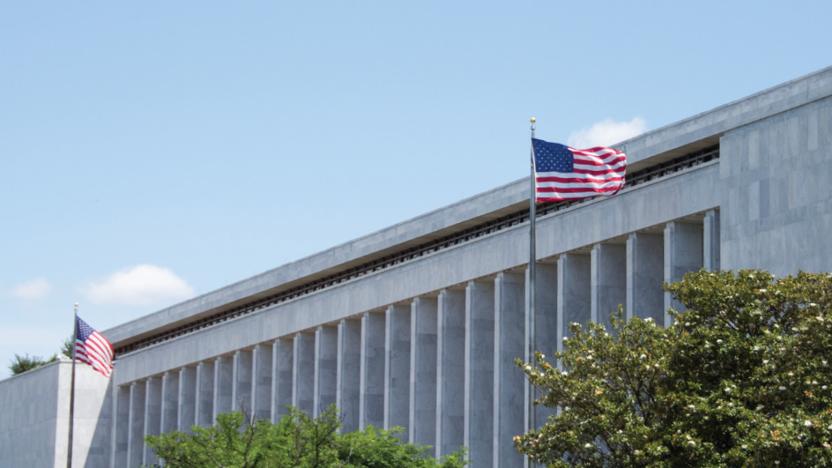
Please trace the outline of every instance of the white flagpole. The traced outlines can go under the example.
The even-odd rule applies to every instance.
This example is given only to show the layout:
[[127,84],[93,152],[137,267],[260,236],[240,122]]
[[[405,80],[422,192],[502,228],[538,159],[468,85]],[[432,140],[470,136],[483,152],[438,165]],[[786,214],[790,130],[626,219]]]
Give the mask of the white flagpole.
[[74,309],[73,320],[72,347],[71,359],[72,359],[71,383],[70,394],[69,417],[68,439],[67,454],[67,468],[72,468],[72,463],[74,416],[75,384],[76,357],[75,346],[76,348],[77,330],[77,318],[78,304],[74,303],[73,311]]
[[[535,299],[536,294],[535,290],[536,280],[536,185],[534,151],[533,143],[530,140],[530,188],[529,211],[530,226],[529,239],[529,289],[528,306],[529,310],[528,325],[529,336],[528,339],[528,351],[529,361],[534,367],[535,359],[534,355],[536,343],[535,340],[536,336],[535,329]],[[529,413],[529,430],[534,430],[536,426],[534,406],[534,398],[535,394],[534,385],[529,381],[528,409]],[[530,117],[530,130],[531,138],[534,139],[535,133],[536,117]]]

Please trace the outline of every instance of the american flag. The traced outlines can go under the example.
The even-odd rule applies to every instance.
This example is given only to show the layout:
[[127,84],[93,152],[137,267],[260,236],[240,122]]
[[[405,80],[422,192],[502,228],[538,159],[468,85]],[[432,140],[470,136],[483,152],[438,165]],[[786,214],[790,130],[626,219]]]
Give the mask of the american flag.
[[617,192],[624,186],[627,161],[626,154],[613,148],[603,147],[596,147],[585,149],[576,149],[560,144],[532,138],[535,166],[536,202],[554,202],[572,199],[580,199],[603,195],[611,195]]
[[113,368],[113,364],[114,350],[112,344],[102,335],[79,317],[76,316],[76,330],[75,353],[76,359],[89,365],[95,370],[106,377],[109,377]]

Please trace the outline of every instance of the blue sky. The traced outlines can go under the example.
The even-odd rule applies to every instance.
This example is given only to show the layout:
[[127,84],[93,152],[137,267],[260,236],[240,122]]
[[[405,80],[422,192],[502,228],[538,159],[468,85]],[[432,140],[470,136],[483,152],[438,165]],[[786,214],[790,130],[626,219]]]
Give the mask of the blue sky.
[[101,330],[526,175],[528,116],[538,116],[540,137],[558,141],[612,143],[626,135],[663,125],[830,65],[829,2],[429,2],[198,2],[6,2],[0,6],[0,240],[0,379],[14,353],[51,354],[71,332],[71,304],[79,301],[83,318]]

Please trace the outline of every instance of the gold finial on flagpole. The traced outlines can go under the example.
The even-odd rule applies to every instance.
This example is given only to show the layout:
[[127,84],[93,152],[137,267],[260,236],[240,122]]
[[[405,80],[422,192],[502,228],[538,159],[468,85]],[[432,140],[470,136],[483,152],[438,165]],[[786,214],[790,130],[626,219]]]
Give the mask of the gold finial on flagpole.
[[535,128],[536,122],[536,118],[535,116],[531,116],[529,120],[530,122],[531,129],[534,130]]

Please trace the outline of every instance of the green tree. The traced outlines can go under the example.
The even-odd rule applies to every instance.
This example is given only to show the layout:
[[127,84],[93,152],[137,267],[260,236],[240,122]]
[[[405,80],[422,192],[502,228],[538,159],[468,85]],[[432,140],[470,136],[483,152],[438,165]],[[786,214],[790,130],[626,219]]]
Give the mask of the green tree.
[[429,457],[425,448],[405,443],[395,436],[395,431],[384,431],[369,427],[362,431],[342,435],[337,432],[340,422],[335,408],[331,407],[315,419],[294,408],[276,424],[265,421],[249,421],[239,412],[220,414],[214,427],[193,426],[191,434],[179,432],[147,437],[148,444],[169,468],[199,467],[275,468],[292,467],[363,467],[374,468],[399,467],[430,468],[435,467],[452,468],[464,466],[461,452],[439,461]]
[[736,273],[691,272],[681,282],[665,286],[685,307],[685,312],[671,311],[675,323],[667,329],[637,317],[629,321],[614,320],[611,332],[594,323],[585,328],[575,324],[562,352],[556,354],[560,368],[538,353],[536,366],[520,362],[530,382],[541,390],[540,404],[560,409],[539,429],[514,438],[516,447],[536,461],[555,466],[832,466],[832,369],[827,361],[832,359],[832,275],[800,273],[796,276],[777,279],[767,272],[747,270]]
[[38,356],[31,356],[27,354],[22,355],[15,354],[14,357],[9,366],[12,375],[16,375],[42,366],[57,360],[57,356],[53,355],[48,359],[44,359]]
[[[13,376],[58,360],[58,356],[54,354],[47,359],[44,359],[38,356],[31,356],[27,354],[22,355],[15,355],[14,359],[10,362],[9,368]],[[72,355],[72,337],[70,336],[63,342],[60,353],[70,359]]]
[[452,454],[438,461],[428,456],[427,448],[412,444],[402,443],[398,436],[401,432],[398,428],[391,431],[380,430],[371,426],[364,430],[345,434],[337,437],[335,441],[335,446],[338,453],[338,462],[335,466],[352,467],[379,468],[412,467],[417,468],[429,468],[438,467],[449,468],[465,466],[464,453],[460,451]]
[[218,415],[216,426],[205,428],[194,425],[192,433],[175,432],[157,436],[148,436],[146,442],[169,467],[231,467],[250,468],[260,466],[282,466],[278,464],[270,465],[263,464],[263,460],[269,453],[271,427],[262,422],[254,424],[244,425],[244,417],[242,413],[227,413]]
[[61,347],[60,353],[66,357],[72,359],[73,343],[72,336],[68,336],[64,341]]

